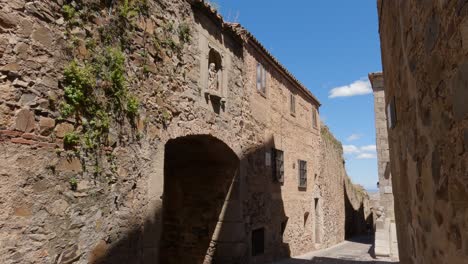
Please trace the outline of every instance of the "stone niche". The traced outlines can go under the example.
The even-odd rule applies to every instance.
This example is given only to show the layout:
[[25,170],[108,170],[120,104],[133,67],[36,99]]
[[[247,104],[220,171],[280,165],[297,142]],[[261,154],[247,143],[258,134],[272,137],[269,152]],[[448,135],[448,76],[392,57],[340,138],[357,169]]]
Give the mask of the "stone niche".
[[208,56],[208,62],[207,83],[207,87],[205,87],[204,95],[209,99],[213,98],[223,98],[222,94],[223,94],[222,88],[223,86],[223,74],[222,56],[219,51],[211,47],[210,46]]
[[207,53],[206,57],[203,56],[206,62],[202,64],[208,65],[207,69],[202,72],[201,78],[205,78],[205,84],[202,85],[202,93],[207,104],[212,105],[214,111],[219,114],[221,109],[224,113],[225,108],[226,98],[225,96],[226,92],[225,69],[223,62],[224,56],[220,49],[215,47],[211,44],[208,44]]
[[207,107],[212,107],[215,112],[219,114],[224,111],[228,96],[228,73],[231,67],[232,56],[234,56],[231,51],[226,45],[227,37],[223,35],[215,34],[216,30],[214,29],[215,25],[210,21],[206,20],[202,17],[198,17],[198,22],[197,26],[199,39],[200,59],[200,65],[199,86],[204,102]]

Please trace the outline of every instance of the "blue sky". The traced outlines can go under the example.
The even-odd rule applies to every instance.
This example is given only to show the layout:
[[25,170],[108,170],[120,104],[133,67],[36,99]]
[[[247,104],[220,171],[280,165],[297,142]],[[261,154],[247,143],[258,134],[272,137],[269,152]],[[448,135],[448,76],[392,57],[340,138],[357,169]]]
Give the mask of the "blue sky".
[[361,184],[368,189],[375,189],[378,179],[375,149],[375,139],[373,99],[367,77],[368,72],[381,71],[381,65],[376,0],[361,0],[357,1],[341,0],[314,1],[308,0],[281,1],[269,0],[211,0],[217,5],[225,20],[240,23],[256,36],[273,55],[284,65],[307,87],[318,97],[322,104],[320,111],[321,118],[330,128],[334,134],[344,145],[347,172],[355,183]]

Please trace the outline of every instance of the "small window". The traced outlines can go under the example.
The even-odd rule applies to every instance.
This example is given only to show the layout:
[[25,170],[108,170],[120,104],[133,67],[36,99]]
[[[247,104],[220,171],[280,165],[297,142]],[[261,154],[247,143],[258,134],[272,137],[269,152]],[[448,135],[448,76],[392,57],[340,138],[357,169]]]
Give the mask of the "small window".
[[302,160],[300,160],[298,161],[299,169],[299,180],[298,184],[300,188],[306,188],[307,186],[307,162]]
[[395,97],[392,97],[390,100],[389,104],[387,106],[387,123],[388,128],[392,129],[393,128],[396,126],[397,119],[395,103]]
[[272,165],[273,179],[277,182],[283,183],[284,181],[284,155],[283,151],[276,149],[272,149]]
[[265,94],[266,94],[266,71],[262,64],[258,63],[257,66],[257,77],[256,82],[257,90],[262,93]]
[[290,111],[292,115],[295,115],[296,111],[295,113],[295,97],[293,93],[291,91],[290,96]]
[[252,256],[256,256],[260,255],[264,253],[264,228],[260,228],[252,231]]
[[317,128],[318,127],[317,112],[313,107],[312,112],[312,124],[314,128]]

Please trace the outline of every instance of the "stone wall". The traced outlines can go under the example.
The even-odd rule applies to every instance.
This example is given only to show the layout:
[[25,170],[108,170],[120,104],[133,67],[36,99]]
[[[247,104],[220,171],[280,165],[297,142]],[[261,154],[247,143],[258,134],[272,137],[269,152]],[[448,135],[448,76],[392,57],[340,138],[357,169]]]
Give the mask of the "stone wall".
[[384,78],[385,99],[387,112],[387,118],[391,118],[388,130],[393,188],[395,194],[395,210],[399,243],[400,263],[465,263],[468,256],[468,195],[467,180],[468,156],[468,96],[467,81],[468,67],[467,44],[468,6],[466,1],[385,1],[379,1],[378,7]]
[[319,209],[321,209],[321,217],[319,225],[321,232],[321,236],[320,247],[325,248],[343,241],[345,237],[345,225],[343,220],[345,219],[345,180],[347,177],[344,165],[343,149],[341,143],[332,135],[327,126],[321,123],[321,143],[320,172],[317,176],[314,188],[314,197],[319,199]]
[[[0,57],[1,87],[0,143],[3,161],[0,166],[2,189],[0,200],[2,201],[0,263],[106,263],[153,262],[158,260],[159,241],[162,231],[164,145],[170,139],[192,134],[210,134],[222,140],[240,157],[249,149],[264,144],[258,136],[260,129],[254,124],[244,125],[250,118],[245,110],[248,106],[243,90],[242,72],[243,64],[241,55],[232,55],[229,81],[225,95],[227,103],[223,112],[216,114],[200,93],[200,51],[197,30],[200,23],[196,21],[194,7],[187,1],[149,1],[145,15],[134,6],[128,9],[119,2],[112,6],[96,1],[63,2],[59,1],[2,1],[0,16],[2,48]],[[112,104],[106,109],[109,125],[104,138],[93,148],[87,145],[86,121],[82,115],[62,117],[62,103],[66,102],[64,70],[74,59],[84,73],[87,61],[91,61],[100,54],[107,54],[108,47],[115,50],[120,49],[123,57],[125,85],[129,95],[136,97],[139,103],[137,118],[129,118],[126,112],[119,112]],[[110,84],[98,81],[93,93],[85,96],[98,98],[97,102],[108,103],[98,97],[107,92]],[[228,50],[237,44],[237,51],[242,51],[242,45],[227,32],[220,44]],[[78,134],[79,140],[68,147],[64,145],[64,137]],[[215,21],[210,26],[222,32],[220,24]],[[114,75],[109,79],[114,82],[120,76]],[[248,253],[245,245],[242,258]],[[95,116],[85,116],[92,121]]]
[[379,199],[378,218],[376,221],[375,248],[375,254],[378,256],[387,256],[398,257],[397,243],[396,239],[391,239],[396,237],[396,232],[394,212],[394,200],[392,186],[392,178],[390,170],[390,161],[388,145],[387,122],[385,111],[385,96],[383,84],[384,80],[382,73],[369,73],[369,79],[372,85],[374,100],[375,128],[376,132],[376,140],[377,156],[379,180],[378,184],[380,197]]
[[320,241],[316,246],[320,248],[327,248],[342,241],[346,238],[352,238],[353,236],[368,235],[368,226],[372,227],[373,221],[373,216],[369,196],[362,186],[353,184],[346,172],[342,146],[340,142],[333,136],[328,127],[322,124],[321,129],[321,145],[320,174],[317,175],[316,182],[314,188],[314,197],[320,200],[319,208],[321,212],[319,220],[320,222],[319,226],[321,231]]
[[[267,232],[266,240],[271,242],[272,246],[268,247],[266,256],[273,256],[278,255],[276,243],[287,243],[291,255],[296,255],[313,250],[315,241],[313,225],[315,221],[313,203],[313,193],[315,181],[315,177],[319,172],[319,148],[320,141],[319,126],[312,123],[312,111],[317,111],[318,102],[311,103],[311,99],[302,93],[295,82],[291,82],[287,77],[265,53],[261,52],[252,40],[245,47],[244,54],[246,75],[245,84],[246,90],[249,95],[252,117],[255,122],[265,127],[262,136],[266,139],[271,139],[273,148],[283,151],[284,155],[284,182],[277,182],[271,173],[267,173],[265,179],[258,178],[249,182],[248,189],[253,196],[265,196],[266,206],[283,207],[284,216],[272,216],[267,218],[254,212],[249,213],[261,218],[251,217],[252,224],[257,222],[257,226],[265,226],[271,232]],[[256,88],[257,68],[257,63],[261,63],[266,70],[266,89],[264,94]],[[303,187],[299,187],[299,160],[307,161],[307,184]],[[290,93],[296,94],[296,115],[291,114],[289,97]],[[264,149],[268,156],[273,154],[271,149]]]
[[[327,231],[343,213],[333,212],[341,202],[343,169],[339,149],[330,150],[329,166],[340,166],[336,169],[322,167],[321,145],[321,141],[319,119],[313,124],[313,113],[318,114],[319,102],[265,50],[253,50],[253,45],[260,45],[247,34],[234,29],[203,1],[115,1],[34,1],[1,1],[0,20],[0,150],[3,160],[0,164],[0,199],[2,206],[0,217],[0,263],[177,263],[180,252],[185,252],[184,258],[199,263],[261,263],[319,248],[318,241],[327,246],[342,240],[343,230]],[[267,59],[269,92],[266,97],[258,94],[255,85],[255,60]],[[272,176],[272,148],[284,150],[284,183],[280,184]],[[208,68],[213,48],[219,55],[219,88],[214,93],[209,86]],[[253,257],[252,233],[263,227],[264,252]],[[298,189],[299,159],[307,161],[307,185]],[[296,116],[289,113],[289,92],[296,94]],[[314,227],[315,221],[323,221],[319,229]],[[192,216],[191,222],[184,224],[188,215]]]

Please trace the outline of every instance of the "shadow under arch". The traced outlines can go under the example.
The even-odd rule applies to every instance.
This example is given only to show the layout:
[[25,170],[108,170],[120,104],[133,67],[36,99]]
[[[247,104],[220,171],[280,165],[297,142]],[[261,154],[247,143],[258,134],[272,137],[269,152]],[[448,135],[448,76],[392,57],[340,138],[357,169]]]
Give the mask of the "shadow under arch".
[[[239,219],[226,219],[226,212],[221,212],[232,204],[236,187],[239,170],[239,158],[224,142],[210,135],[190,135],[169,140],[165,146],[164,169],[163,224],[159,260],[161,264],[192,263],[210,263],[216,260],[216,251],[225,241],[220,240],[221,233],[220,229],[233,222],[241,223],[240,212],[238,212]],[[226,241],[231,243],[244,238],[238,236],[234,241]],[[234,214],[231,208],[229,208],[229,214]]]

